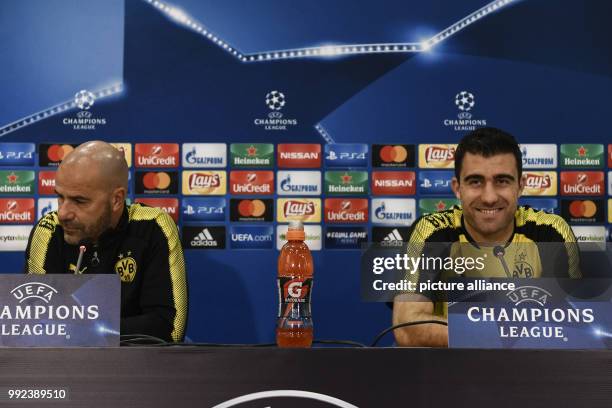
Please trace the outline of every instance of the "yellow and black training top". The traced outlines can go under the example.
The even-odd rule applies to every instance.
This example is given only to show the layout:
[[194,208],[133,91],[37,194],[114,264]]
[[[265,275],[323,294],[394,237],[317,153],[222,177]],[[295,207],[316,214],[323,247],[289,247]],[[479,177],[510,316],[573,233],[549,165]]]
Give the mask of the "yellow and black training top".
[[79,253],[78,245],[70,245],[64,241],[62,228],[59,222],[57,212],[51,212],[44,216],[32,230],[26,251],[25,272],[34,274],[57,273],[87,274],[92,273],[117,273],[121,280],[121,334],[145,334],[171,341],[181,341],[184,337],[187,314],[188,297],[184,258],[176,225],[169,215],[159,209],[136,204],[126,207],[116,228],[104,232],[96,244],[88,245],[80,270],[76,272],[76,265]]
[[[484,264],[484,268],[474,268],[464,271],[463,276],[470,278],[537,278],[542,277],[581,278],[579,249],[574,234],[564,219],[557,215],[535,210],[528,207],[518,207],[514,219],[514,234],[499,253],[501,246],[483,246],[475,242],[463,226],[463,209],[456,206],[448,210],[420,217],[411,228],[408,240],[408,255],[413,258],[421,255],[457,258],[462,257],[480,258]],[[407,274],[405,278],[416,283],[427,280],[441,279],[461,276],[450,270],[437,270]],[[428,293],[421,293],[433,299]]]

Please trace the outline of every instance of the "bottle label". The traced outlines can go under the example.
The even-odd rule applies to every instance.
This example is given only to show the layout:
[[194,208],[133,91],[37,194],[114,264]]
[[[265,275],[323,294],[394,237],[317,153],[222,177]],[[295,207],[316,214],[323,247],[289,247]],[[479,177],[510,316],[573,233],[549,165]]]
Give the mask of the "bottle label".
[[310,317],[310,307],[312,287],[312,278],[292,277],[277,277],[277,284],[279,296],[279,313],[278,317],[287,317],[292,314],[294,307],[299,305],[299,313],[300,317]]

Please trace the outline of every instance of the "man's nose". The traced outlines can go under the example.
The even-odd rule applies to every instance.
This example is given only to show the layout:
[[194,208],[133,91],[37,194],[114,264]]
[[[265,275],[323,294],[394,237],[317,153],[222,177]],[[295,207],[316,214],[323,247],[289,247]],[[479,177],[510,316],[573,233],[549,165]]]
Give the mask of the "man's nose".
[[487,182],[484,186],[481,196],[481,201],[485,204],[494,205],[497,201],[498,195],[493,183]]
[[65,201],[61,204],[58,204],[58,216],[60,221],[71,221],[74,217],[74,212],[72,209],[71,205]]

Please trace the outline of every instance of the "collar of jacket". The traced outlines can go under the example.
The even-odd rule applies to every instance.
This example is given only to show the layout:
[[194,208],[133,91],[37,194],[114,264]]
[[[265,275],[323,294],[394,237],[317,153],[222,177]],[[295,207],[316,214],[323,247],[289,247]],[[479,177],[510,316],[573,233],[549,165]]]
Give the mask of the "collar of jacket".
[[116,227],[108,229],[100,235],[97,244],[98,247],[104,247],[115,241],[117,237],[122,236],[126,230],[128,225],[128,208],[127,204],[124,204],[124,208],[122,214]]

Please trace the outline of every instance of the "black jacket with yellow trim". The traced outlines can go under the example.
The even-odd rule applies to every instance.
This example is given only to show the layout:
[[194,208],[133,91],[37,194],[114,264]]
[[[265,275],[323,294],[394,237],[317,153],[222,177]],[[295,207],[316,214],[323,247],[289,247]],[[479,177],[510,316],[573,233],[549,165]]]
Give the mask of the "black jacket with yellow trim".
[[121,334],[147,334],[171,341],[181,341],[184,336],[187,317],[187,305],[188,299],[184,257],[176,225],[169,215],[159,209],[133,203],[125,208],[117,227],[103,233],[98,242],[87,249],[79,271],[75,271],[79,252],[78,246],[64,242],[62,227],[59,223],[57,212],[51,212],[44,216],[32,230],[26,250],[25,272],[34,274],[57,273],[117,273],[121,279]]
[[[539,277],[558,278],[581,278],[579,248],[572,230],[562,217],[519,205],[515,213],[513,234],[506,244],[506,248],[521,247],[525,249],[525,264],[533,265],[532,274],[525,274],[525,270],[516,268],[524,262],[519,262],[513,267],[511,258],[507,264],[506,271],[499,273],[503,268],[494,261],[495,256],[490,256],[491,263],[482,271],[482,275],[472,275],[469,271],[461,276],[472,277],[501,277],[508,273],[514,278],[535,278]],[[422,216],[413,223],[408,235],[408,256],[417,257],[421,254],[444,258],[451,255],[452,244],[457,243],[464,245],[462,250],[472,248],[477,252],[492,252],[492,248],[479,247],[464,227],[463,211],[461,207],[456,206],[448,210]],[[442,273],[436,269],[429,271],[422,271],[406,274],[405,278],[418,284],[427,280],[435,281],[444,278]],[[446,316],[446,303],[441,293],[418,292],[429,298],[434,304],[435,314]]]

